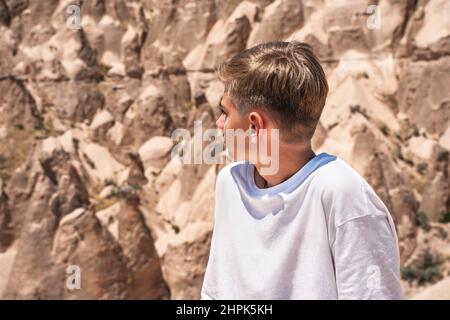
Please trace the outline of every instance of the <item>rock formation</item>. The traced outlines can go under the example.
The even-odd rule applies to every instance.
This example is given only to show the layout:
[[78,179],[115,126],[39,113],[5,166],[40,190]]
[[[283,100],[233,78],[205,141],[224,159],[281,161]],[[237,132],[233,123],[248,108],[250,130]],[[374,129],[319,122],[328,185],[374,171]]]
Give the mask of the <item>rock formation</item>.
[[[450,266],[448,223],[450,219],[450,3],[446,0],[362,1],[302,0],[202,0],[158,1],[154,0],[36,1],[0,0],[0,297],[18,299],[198,299],[208,255],[213,223],[215,177],[223,164],[183,164],[182,155],[172,156],[177,142],[170,138],[175,129],[184,128],[194,137],[194,121],[201,119],[203,128],[213,128],[223,87],[214,73],[218,64],[241,50],[262,42],[278,39],[304,41],[312,46],[323,64],[331,87],[328,100],[313,140],[316,153],[325,151],[343,158],[367,179],[392,213],[399,235],[404,287],[408,297],[445,298]],[[79,272],[80,288],[71,284]]]

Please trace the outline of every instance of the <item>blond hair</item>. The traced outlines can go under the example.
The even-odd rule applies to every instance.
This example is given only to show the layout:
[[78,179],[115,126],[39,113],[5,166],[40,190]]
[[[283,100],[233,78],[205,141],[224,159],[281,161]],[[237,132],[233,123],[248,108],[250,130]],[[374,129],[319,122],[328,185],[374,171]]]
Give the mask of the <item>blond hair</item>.
[[280,133],[286,140],[299,139],[311,140],[323,109],[328,92],[328,86],[325,74],[317,58],[308,44],[294,41],[290,42],[274,41],[255,46],[239,53],[219,66],[218,71],[219,79],[224,82],[225,88],[241,115],[245,115],[254,108],[262,108],[268,112],[280,129]]

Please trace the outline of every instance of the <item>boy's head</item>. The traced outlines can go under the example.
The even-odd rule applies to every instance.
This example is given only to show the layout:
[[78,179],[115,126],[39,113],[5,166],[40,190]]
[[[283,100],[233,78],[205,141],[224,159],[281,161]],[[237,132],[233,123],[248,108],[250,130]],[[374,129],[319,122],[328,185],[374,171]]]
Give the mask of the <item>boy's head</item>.
[[313,135],[324,106],[328,91],[328,86],[325,74],[317,58],[308,44],[291,41],[293,42],[273,41],[244,50],[219,66],[218,72],[219,78],[225,85],[225,92],[220,105],[225,109],[217,122],[218,127],[222,129],[248,129],[250,125],[256,129],[262,128],[275,128],[279,129],[280,139],[286,142],[309,142]]

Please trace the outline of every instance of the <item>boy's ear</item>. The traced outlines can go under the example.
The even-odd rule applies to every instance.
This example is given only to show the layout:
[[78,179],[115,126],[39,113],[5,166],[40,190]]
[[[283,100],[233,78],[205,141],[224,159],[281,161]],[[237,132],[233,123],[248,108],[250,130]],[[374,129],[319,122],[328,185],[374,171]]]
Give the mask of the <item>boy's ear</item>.
[[257,111],[253,111],[249,113],[248,118],[250,125],[257,130],[266,128],[266,121],[261,113]]

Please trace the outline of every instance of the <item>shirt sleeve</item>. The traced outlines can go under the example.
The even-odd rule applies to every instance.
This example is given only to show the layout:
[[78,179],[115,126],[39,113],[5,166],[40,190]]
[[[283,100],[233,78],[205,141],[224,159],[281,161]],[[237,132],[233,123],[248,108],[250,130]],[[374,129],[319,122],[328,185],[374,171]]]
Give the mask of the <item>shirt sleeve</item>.
[[370,299],[383,300],[404,299],[400,283],[400,267],[397,238],[394,227],[387,216],[381,215],[367,215],[349,220],[336,228],[336,234],[332,249],[334,257],[337,289],[339,299],[345,299],[366,300]]

